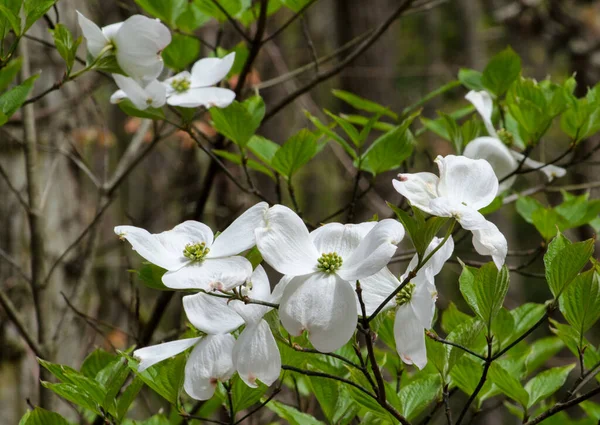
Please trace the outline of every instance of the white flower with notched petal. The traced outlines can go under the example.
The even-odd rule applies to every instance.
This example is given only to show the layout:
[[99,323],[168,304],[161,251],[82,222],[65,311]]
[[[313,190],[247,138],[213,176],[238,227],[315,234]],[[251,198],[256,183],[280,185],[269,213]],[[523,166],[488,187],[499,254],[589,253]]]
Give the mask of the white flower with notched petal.
[[117,74],[112,75],[119,89],[110,97],[110,102],[114,104],[118,103],[124,99],[130,99],[136,108],[143,111],[149,107],[158,108],[163,106],[166,101],[166,90],[165,86],[156,80],[154,80],[143,86],[134,79]]
[[122,22],[109,25],[101,29],[94,23],[77,11],[79,24],[86,39],[89,53],[95,59],[108,48],[114,55],[121,69],[134,79],[147,81],[156,79],[162,71],[163,67],[161,52],[171,41],[171,35],[167,27],[157,20],[140,15],[135,15]]
[[440,173],[439,177],[432,173],[426,172],[411,174],[398,174],[398,180],[393,180],[394,188],[414,206],[432,215],[444,217],[454,217],[464,229],[472,231],[473,235],[473,244],[477,252],[482,255],[491,255],[497,267],[501,268],[504,263],[507,252],[507,243],[505,238],[495,225],[487,220],[478,210],[488,206],[494,199],[498,191],[498,180],[490,163],[482,159],[475,160],[462,156],[449,155],[445,157],[438,156],[435,161],[439,167]]
[[[534,169],[538,169],[545,174],[548,180],[551,181],[556,177],[561,177],[566,174],[566,170],[557,166],[544,164],[526,157],[522,154],[510,149],[500,140],[492,122],[493,102],[488,92],[484,91],[470,91],[465,97],[468,101],[472,103],[482,118],[488,132],[491,137],[479,137],[468,143],[463,153],[467,157],[475,159],[485,159],[491,164],[497,176],[500,180],[509,175],[518,168],[522,160],[524,166]],[[516,175],[512,175],[500,184],[499,191],[502,192],[510,188],[516,179]]]
[[[431,328],[435,310],[435,303],[437,299],[437,293],[434,282],[434,278],[441,270],[444,264],[450,257],[454,248],[453,239],[449,238],[444,244],[417,273],[415,277],[385,306],[384,310],[395,308],[394,333],[397,351],[403,361],[408,364],[413,364],[420,369],[424,368],[427,363],[427,359],[424,330]],[[399,280],[386,268],[372,276],[361,280],[362,295],[367,315],[371,315],[385,300],[392,293],[399,287],[411,270],[415,269],[418,263],[418,256],[414,256],[406,271]],[[443,240],[439,238],[434,238],[427,249],[425,255],[429,255]]]
[[193,65],[191,72],[184,71],[168,79],[163,82],[167,88],[167,103],[170,105],[191,108],[202,106],[209,108],[213,106],[223,108],[232,103],[235,98],[235,93],[231,90],[214,86],[226,76],[232,68],[235,57],[235,53],[231,53],[221,59],[219,58],[205,58],[198,61]]
[[255,245],[254,229],[264,225],[264,216],[269,204],[261,202],[247,210],[215,239],[210,228],[202,223],[194,221],[183,222],[171,230],[156,234],[152,234],[145,230],[134,226],[117,226],[114,230],[116,234],[130,242],[133,249],[149,262],[168,270],[161,279],[168,288],[177,289],[229,290],[244,283],[252,275],[252,264],[239,254]]
[[357,312],[353,282],[374,274],[384,268],[396,250],[396,246],[404,236],[404,229],[400,223],[394,220],[384,220],[378,223],[367,223],[356,225],[327,224],[309,234],[301,218],[287,207],[276,205],[267,211],[265,227],[256,230],[257,246],[266,262],[290,280],[283,291],[279,311],[281,322],[290,334],[299,335],[306,330],[310,341],[316,349],[322,352],[331,352],[343,346],[353,335],[357,322]]
[[[279,377],[281,369],[281,357],[275,340],[269,326],[263,317],[272,307],[253,304],[246,304],[241,301],[232,301],[228,304],[226,299],[199,293],[183,297],[184,309],[189,320],[196,328],[209,335],[205,337],[185,339],[161,344],[136,350],[133,354],[140,360],[138,371],[142,371],[155,364],[193,347],[185,368],[184,388],[189,395],[195,399],[204,400],[211,398],[218,382],[228,380],[237,371],[244,382],[251,387],[257,387],[257,380],[269,386]],[[271,294],[269,282],[263,267],[258,266],[250,278],[241,289],[244,295],[261,301],[278,302],[281,291],[276,290]],[[230,333],[245,323],[246,326],[236,341]]]

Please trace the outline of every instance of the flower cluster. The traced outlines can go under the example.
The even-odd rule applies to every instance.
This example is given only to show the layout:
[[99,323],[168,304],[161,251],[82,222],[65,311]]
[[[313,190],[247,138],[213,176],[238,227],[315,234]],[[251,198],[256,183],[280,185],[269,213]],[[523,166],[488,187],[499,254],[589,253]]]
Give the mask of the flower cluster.
[[163,70],[163,62],[160,53],[171,43],[171,35],[167,27],[157,20],[140,15],[135,15],[122,22],[109,25],[101,28],[78,12],[78,21],[87,42],[88,51],[92,61],[114,56],[119,67],[127,75],[113,74],[114,81],[119,88],[111,97],[111,103],[117,103],[128,98],[137,109],[144,110],[150,107],[159,108],[166,104],[189,108],[203,106],[207,108],[214,106],[222,108],[232,103],[236,93],[226,88],[215,87],[231,70],[235,57],[234,52],[222,58],[205,58],[198,61],[193,65],[191,72],[185,71],[163,81],[157,80]]
[[[202,336],[137,349],[134,354],[140,361],[141,370],[193,347],[186,364],[184,388],[191,397],[202,400],[212,397],[218,382],[230,379],[236,371],[248,386],[256,386],[258,381],[270,385],[280,376],[281,358],[276,340],[263,316],[277,306],[281,323],[292,337],[306,332],[310,342],[319,352],[332,352],[344,346],[354,335],[359,316],[375,314],[388,309],[395,312],[394,333],[398,352],[404,362],[423,368],[427,362],[424,331],[431,328],[437,295],[434,279],[453,252],[454,243],[449,233],[445,239],[434,238],[425,252],[415,256],[399,279],[386,267],[406,233],[404,227],[394,219],[356,224],[328,223],[310,232],[301,218],[292,210],[282,205],[269,206],[264,202],[251,207],[215,238],[209,226],[193,221],[187,221],[166,232],[154,234],[133,226],[117,226],[114,232],[127,241],[143,258],[167,270],[162,279],[168,288],[200,291],[183,297],[183,306],[189,321]],[[492,256],[498,267],[503,264],[506,253],[506,241],[495,225],[485,219],[478,211],[493,200],[498,190],[498,180],[489,162],[448,155],[435,160],[440,168],[440,178],[430,173],[402,174],[394,183],[395,188],[416,208],[433,215],[453,218],[474,234],[474,246],[480,253]],[[251,263],[242,254],[255,246],[269,266],[283,275],[272,291],[265,271],[260,264],[253,270]]]

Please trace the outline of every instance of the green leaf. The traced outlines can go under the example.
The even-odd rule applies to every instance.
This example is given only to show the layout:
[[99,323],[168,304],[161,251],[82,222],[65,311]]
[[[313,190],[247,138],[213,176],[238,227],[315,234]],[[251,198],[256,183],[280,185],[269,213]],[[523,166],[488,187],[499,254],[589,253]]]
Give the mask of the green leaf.
[[508,270],[505,266],[499,271],[493,262],[489,262],[479,269],[477,269],[463,265],[463,270],[459,279],[460,285],[460,290],[468,304],[486,325],[488,329],[491,329],[492,321],[502,306],[505,297],[508,289],[509,279],[509,274]]
[[100,348],[95,350],[87,356],[83,362],[81,367],[80,372],[89,378],[95,379],[98,373],[99,372],[106,367],[111,363],[117,359],[117,356]]
[[[87,403],[90,399],[95,404],[103,406],[106,394],[106,391],[102,384],[96,381],[67,366],[53,363],[38,358],[40,365],[46,369],[62,382],[61,384],[52,384],[48,383],[48,385],[61,385],[57,387],[59,391],[66,391],[67,395],[72,394],[76,396],[79,394],[83,394],[82,402]],[[59,392],[55,391],[55,387],[46,386],[61,395]]]
[[59,22],[51,32],[53,36],[56,48],[60,55],[65,61],[67,69],[67,75],[70,74],[72,67],[73,67],[78,47],[82,41],[81,37],[74,39],[69,29],[60,23]]
[[369,172],[375,176],[389,170],[399,168],[402,164],[413,152],[414,138],[412,132],[408,129],[413,119],[408,119],[403,124],[384,134],[374,141],[363,154],[360,169]]
[[587,264],[594,251],[594,240],[592,239],[568,245],[557,252],[552,251],[553,258],[547,261],[546,257],[551,253],[551,248],[555,242],[562,243],[562,239],[558,237],[552,241],[544,258],[546,265],[546,279],[553,295],[556,300],[578,274],[583,267]]
[[126,359],[123,357],[114,361],[96,374],[96,381],[106,389],[106,393],[102,405],[108,410],[114,411],[113,403],[129,375],[129,371]]
[[549,128],[555,115],[552,114],[550,102],[552,100],[547,98],[548,93],[536,80],[520,78],[511,87],[507,94],[506,101],[510,114],[519,125],[519,135],[524,141],[526,145],[536,145]]
[[132,272],[137,273],[138,277],[144,285],[152,289],[159,290],[173,290],[168,288],[163,284],[162,279],[163,276],[166,272],[166,270],[160,267],[148,262],[144,262],[140,270],[132,270]]
[[[463,356],[452,370],[450,374],[453,382],[459,389],[469,396],[474,393],[476,388],[483,373],[483,369],[482,362],[474,359],[470,356]],[[490,391],[491,387],[491,382],[487,379],[477,398],[478,407],[482,401],[484,395]]]
[[482,80],[482,73],[473,69],[469,69],[461,68],[458,74],[458,79],[467,89],[472,90],[481,91],[485,89]]
[[[480,351],[479,346],[483,347],[485,343],[482,332],[484,325],[483,323],[475,318],[471,318],[470,320],[466,321],[452,331],[446,338],[447,340],[468,348],[476,352]],[[448,354],[447,369],[446,374],[450,373],[458,361],[466,352],[460,348],[452,346],[447,346]],[[483,340],[483,344],[479,343]]]
[[21,24],[20,11],[23,1],[24,0],[4,0],[0,6],[0,39],[3,41],[12,28],[16,35],[21,35]]
[[249,107],[257,103],[242,103],[235,101],[226,108],[211,108],[210,113],[213,123],[214,128],[220,133],[241,147],[245,147],[260,125],[260,120],[256,120],[257,116],[252,112],[256,112]]
[[124,418],[130,407],[133,402],[142,388],[144,384],[140,378],[136,376],[131,382],[125,389],[119,398],[117,402],[117,408],[116,410],[118,418]]
[[526,366],[527,374],[530,374],[537,369],[542,366],[551,358],[556,355],[559,351],[565,347],[565,345],[561,339],[557,337],[551,336],[537,340],[530,344],[528,353],[526,359]]
[[514,334],[519,336],[529,329],[544,316],[546,310],[546,306],[542,304],[530,303],[525,303],[510,311],[511,315],[513,316],[515,327]]
[[291,425],[324,425],[322,422],[314,418],[313,416],[299,411],[293,407],[282,403],[278,401],[272,400],[265,406],[270,410],[275,413],[281,418]]
[[353,401],[346,387],[340,385],[336,382],[326,378],[316,377],[311,377],[310,381],[313,392],[319,403],[321,409],[330,423],[344,423],[343,418],[350,416],[350,420],[358,412],[358,407]]
[[333,95],[347,103],[356,109],[380,115],[385,115],[390,117],[394,119],[398,119],[398,115],[392,111],[388,108],[375,102],[368,100],[349,92],[341,90],[332,90]]
[[171,27],[175,27],[176,19],[185,11],[187,0],[135,0],[135,2],[149,14],[163,21]]
[[[234,163],[240,165],[242,164],[242,155],[223,150],[213,149],[213,153],[216,155]],[[248,168],[255,170],[264,174],[275,180],[275,176],[270,169],[264,166],[260,163],[251,159],[247,159],[247,164]]]
[[600,281],[598,273],[593,268],[575,277],[570,285],[564,291],[562,296],[559,301],[559,307],[568,322],[582,335],[596,323],[600,317]]
[[316,117],[313,116],[307,111],[304,112],[307,117],[319,131],[325,135],[330,139],[336,142],[342,146],[347,153],[355,160],[359,159],[358,158],[357,154],[353,147],[341,137],[324,124]]
[[550,240],[556,234],[556,229],[563,230],[567,228],[565,220],[556,210],[548,208],[541,208],[534,211],[531,216],[533,223],[536,228],[546,241]]
[[450,333],[457,327],[466,321],[472,319],[472,317],[465,313],[461,312],[453,302],[450,302],[448,306],[442,313],[442,317],[441,324],[442,328],[446,333]]
[[546,208],[540,202],[531,197],[519,197],[516,203],[516,209],[520,216],[526,221],[531,224],[533,224],[533,213],[539,209]]
[[529,405],[529,394],[523,387],[519,381],[498,363],[494,361],[489,368],[489,376],[491,380],[506,396],[515,401],[525,408]]
[[514,81],[519,77],[521,70],[521,58],[509,47],[504,50],[492,58],[482,73],[481,82],[483,86],[497,96],[503,95]]
[[35,407],[35,409],[26,413],[19,423],[19,425],[70,425],[70,423],[60,415],[57,413],[49,411],[39,407]]
[[23,34],[39,19],[48,12],[51,7],[55,4],[57,0],[24,0],[23,5],[23,9],[25,17],[25,25],[23,29]]
[[262,396],[265,394],[269,387],[261,383],[257,382],[258,388],[251,388],[244,383],[239,377],[238,374],[231,379],[232,391],[231,389],[232,397],[232,401],[235,412],[240,412],[259,402]]
[[318,146],[317,145],[316,136],[308,130],[304,129],[294,135],[283,144],[276,152],[272,160],[272,165],[274,169],[288,179],[291,179],[294,174],[303,166],[311,160],[317,153]]
[[171,43],[163,50],[162,55],[165,65],[177,71],[182,71],[195,61],[200,55],[201,44],[199,40],[193,37],[187,36],[176,33],[173,34]]
[[525,388],[529,396],[529,401],[526,407],[529,408],[539,402],[544,400],[553,394],[564,385],[570,372],[575,367],[575,363],[567,366],[553,368],[542,372],[526,383]]
[[336,124],[342,128],[346,134],[354,144],[354,145],[358,147],[362,146],[363,141],[357,129],[348,121],[344,118],[338,116],[334,114],[327,110],[324,112],[337,123]]
[[172,404],[176,405],[183,382],[186,359],[186,355],[178,355],[168,361],[164,361],[150,367],[142,372],[138,372],[137,367],[138,362],[130,358],[128,359],[130,369],[147,385]]
[[33,87],[35,81],[39,76],[39,74],[31,77],[26,80],[21,84],[3,93],[0,97],[0,125],[5,124],[8,120],[22,105],[24,103]]
[[4,68],[0,69],[0,92],[6,90],[13,81],[17,75],[21,68],[22,63],[22,59],[23,58],[19,57],[9,62]]
[[79,386],[69,383],[50,383],[42,380],[42,385],[46,388],[52,391],[61,397],[79,406],[94,412],[99,415],[102,414],[99,408],[100,402],[103,400],[97,400],[88,393],[80,388]]
[[278,144],[272,141],[261,136],[255,135],[250,140],[247,145],[247,148],[260,160],[267,165],[271,165],[272,160],[276,153],[280,148]]
[[440,376],[436,374],[432,374],[416,380],[403,387],[398,394],[401,402],[401,412],[408,420],[412,420],[422,412],[430,403],[436,399],[441,392],[441,383]]
[[154,108],[150,107],[144,110],[137,109],[129,99],[124,99],[118,103],[119,108],[125,113],[130,116],[155,120],[161,120],[165,118],[164,113],[162,109]]
[[579,332],[570,325],[562,324],[550,318],[551,325],[550,329],[554,334],[560,338],[571,352],[576,356],[580,356],[580,351],[583,351],[584,366],[589,369],[600,363],[600,353],[598,353],[594,347],[587,339],[582,337]]

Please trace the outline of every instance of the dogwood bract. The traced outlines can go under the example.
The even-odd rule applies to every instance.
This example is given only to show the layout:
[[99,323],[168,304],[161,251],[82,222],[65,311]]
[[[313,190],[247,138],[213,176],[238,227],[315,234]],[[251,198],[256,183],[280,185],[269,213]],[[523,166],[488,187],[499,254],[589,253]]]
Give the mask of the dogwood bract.
[[[454,241],[450,237],[418,272],[414,278],[385,306],[384,310],[396,308],[394,326],[394,334],[397,352],[405,363],[414,365],[421,369],[427,364],[427,360],[424,331],[431,328],[435,310],[435,303],[437,299],[437,292],[433,278],[440,272],[444,264],[450,257],[454,248]],[[398,288],[411,271],[417,267],[419,259],[416,254],[399,281],[387,267],[370,277],[361,280],[362,295],[367,315],[371,315],[385,300],[392,293]],[[443,240],[435,237],[427,248],[425,256],[429,255]]]
[[[463,153],[467,157],[475,159],[485,159],[491,164],[498,178],[502,179],[507,176],[518,168],[520,163],[523,162],[523,166],[538,170],[544,173],[549,181],[553,180],[556,177],[561,177],[566,174],[566,170],[560,167],[545,164],[531,159],[520,153],[508,148],[500,139],[492,123],[493,102],[491,97],[487,91],[471,91],[464,97],[471,102],[481,116],[487,130],[491,137],[479,137],[468,143]],[[499,190],[501,192],[511,187],[517,176],[512,175],[500,184]]]
[[134,15],[123,22],[113,24],[106,26],[101,29],[93,22],[77,11],[79,24],[87,41],[87,48],[91,56],[95,59],[107,48],[114,54],[121,69],[131,77],[137,80],[151,81],[157,78],[164,68],[160,52],[171,43],[171,35],[167,27],[157,20],[140,15]]
[[117,226],[114,230],[116,234],[130,242],[133,249],[149,262],[168,270],[161,279],[167,287],[175,289],[229,290],[244,283],[252,275],[252,264],[239,254],[255,245],[254,229],[264,225],[264,216],[269,204],[261,202],[248,209],[215,239],[211,228],[197,221],[187,221],[178,225],[171,230],[153,235],[144,229],[132,226]]
[[435,160],[441,173],[439,177],[432,173],[424,172],[409,174],[398,174],[398,180],[393,180],[393,186],[402,195],[407,198],[411,205],[420,209],[432,215],[444,217],[454,217],[464,229],[472,231],[473,235],[473,244],[477,252],[482,255],[491,255],[497,267],[501,268],[504,263],[507,252],[507,243],[505,238],[495,225],[487,220],[478,210],[487,206],[493,201],[498,191],[498,180],[490,163],[482,159],[472,159],[462,156],[449,155],[445,157],[439,156]]
[[191,108],[202,106],[209,108],[213,106],[221,108],[225,107],[232,103],[235,97],[235,93],[231,90],[225,88],[213,87],[227,75],[231,69],[233,65],[235,57],[235,53],[231,53],[221,59],[219,58],[205,58],[198,61],[193,65],[191,72],[185,71],[178,74],[168,79],[163,82],[167,89],[167,103],[170,105]]
[[130,99],[137,109],[144,110],[149,107],[158,108],[164,105],[166,101],[166,90],[165,86],[156,80],[153,80],[144,86],[134,79],[117,74],[112,75],[119,89],[111,95],[110,102],[114,104],[118,103],[124,99]]
[[[275,340],[268,324],[262,317],[272,308],[255,304],[246,304],[241,301],[232,301],[202,293],[183,297],[183,306],[189,321],[199,330],[208,335],[204,337],[192,338],[169,342],[136,350],[133,355],[140,360],[138,371],[142,371],[162,361],[193,347],[185,367],[184,389],[192,397],[199,400],[206,400],[212,398],[218,381],[227,381],[237,371],[243,381],[251,387],[257,387],[257,380],[269,386],[278,378],[281,370],[281,357]],[[278,303],[281,294],[276,290],[271,294],[269,282],[263,267],[258,266],[243,288],[244,294],[254,299]],[[247,325],[236,340],[230,333],[244,324]]]
[[281,323],[291,335],[299,335],[306,329],[310,341],[316,349],[322,352],[331,352],[343,346],[353,335],[357,322],[354,281],[376,274],[386,265],[396,250],[396,245],[404,238],[404,229],[399,222],[389,219],[376,223],[365,223],[357,225],[327,224],[310,233],[301,218],[290,209],[281,205],[276,205],[267,211],[264,227],[256,229],[257,246],[266,262],[279,272],[287,276],[289,281],[283,291],[279,311]]

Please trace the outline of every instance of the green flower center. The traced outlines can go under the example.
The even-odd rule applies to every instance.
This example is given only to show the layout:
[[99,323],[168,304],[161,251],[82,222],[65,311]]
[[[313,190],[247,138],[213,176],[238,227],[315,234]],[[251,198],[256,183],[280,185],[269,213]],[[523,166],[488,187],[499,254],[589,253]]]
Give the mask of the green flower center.
[[333,273],[339,269],[342,265],[343,261],[342,257],[335,252],[326,253],[322,254],[320,258],[318,259],[318,263],[317,268],[322,271],[326,273]]
[[203,243],[187,244],[183,251],[183,255],[187,258],[193,261],[199,261],[203,260],[210,251],[205,242],[201,242]]
[[415,283],[409,282],[396,296],[396,305],[401,306],[410,302],[412,298],[413,292],[415,287]]
[[513,134],[505,129],[501,129],[497,131],[498,138],[507,146],[512,146],[514,143],[514,138]]
[[171,85],[174,91],[178,93],[182,93],[188,91],[190,88],[191,84],[189,80],[185,78],[178,78],[180,79],[176,79],[172,80]]

